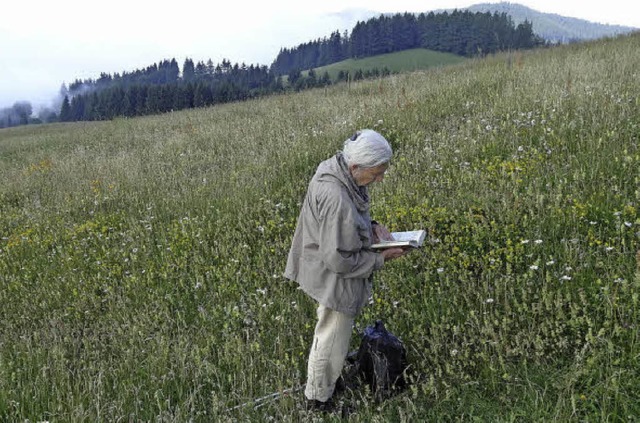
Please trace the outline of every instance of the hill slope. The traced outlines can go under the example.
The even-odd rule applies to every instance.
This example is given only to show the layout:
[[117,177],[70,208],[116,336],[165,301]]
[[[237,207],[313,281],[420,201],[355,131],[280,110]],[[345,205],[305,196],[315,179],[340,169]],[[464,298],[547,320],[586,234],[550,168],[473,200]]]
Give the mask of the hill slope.
[[412,49],[399,52],[386,54],[362,59],[349,59],[329,65],[317,68],[316,73],[321,76],[324,72],[328,72],[333,81],[335,80],[340,71],[348,72],[352,75],[359,70],[365,71],[376,69],[381,70],[385,67],[392,72],[408,72],[461,63],[466,60],[464,57],[448,53],[444,53],[423,49]]
[[[350,422],[427,421],[626,421],[639,415],[640,285],[634,255],[640,248],[640,193],[638,189],[640,106],[638,35],[489,57],[438,69],[212,107],[130,119],[0,129],[0,375],[0,421],[163,421],[167,422],[268,421],[298,422],[324,419],[306,412],[301,391],[317,305],[281,276],[306,187],[319,162],[333,155],[356,129],[374,127],[390,140],[395,154],[384,183],[371,187],[372,216],[393,230],[428,228],[428,244],[376,272],[373,298],[356,321],[358,330],[380,318],[408,347],[410,389],[380,403],[360,387],[339,398],[354,409]],[[293,386],[286,396],[268,396]],[[254,407],[254,398],[269,399]]]

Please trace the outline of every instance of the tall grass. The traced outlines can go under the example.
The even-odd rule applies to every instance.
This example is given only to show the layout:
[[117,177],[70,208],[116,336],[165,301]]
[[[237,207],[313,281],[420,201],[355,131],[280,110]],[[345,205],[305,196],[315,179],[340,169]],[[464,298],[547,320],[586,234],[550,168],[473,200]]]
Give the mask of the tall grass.
[[304,410],[300,392],[258,407],[233,407],[304,382],[307,352],[314,325],[314,303],[281,276],[302,197],[318,162],[332,155],[357,128],[379,129],[392,143],[396,155],[387,179],[373,190],[373,215],[394,230],[425,228],[431,233],[428,246],[390,265],[377,275],[372,303],[356,321],[359,329],[381,317],[409,348],[411,388],[380,405],[364,392],[351,392],[342,399],[355,407],[352,421],[626,421],[639,418],[638,305],[640,282],[635,260],[639,237],[639,136],[638,35],[532,52],[500,55],[451,67],[205,109],[134,119],[15,128],[0,131],[0,385],[0,421],[297,421],[314,418]]

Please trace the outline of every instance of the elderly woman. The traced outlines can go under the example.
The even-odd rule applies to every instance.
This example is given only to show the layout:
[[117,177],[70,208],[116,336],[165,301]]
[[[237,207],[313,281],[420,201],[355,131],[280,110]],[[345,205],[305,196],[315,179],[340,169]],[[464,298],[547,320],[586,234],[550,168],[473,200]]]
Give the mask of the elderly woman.
[[330,401],[347,356],[354,319],[371,295],[371,278],[374,271],[381,269],[386,261],[404,255],[403,249],[388,249],[377,253],[369,247],[380,240],[392,239],[388,229],[370,219],[368,186],[374,182],[382,182],[392,156],[392,149],[385,138],[374,130],[362,130],[346,141],[342,152],[321,163],[311,181],[299,216],[290,251],[284,276],[300,285],[301,289],[319,303],[317,310],[317,322],[308,362],[308,371],[305,395],[313,409],[329,410],[332,405]]

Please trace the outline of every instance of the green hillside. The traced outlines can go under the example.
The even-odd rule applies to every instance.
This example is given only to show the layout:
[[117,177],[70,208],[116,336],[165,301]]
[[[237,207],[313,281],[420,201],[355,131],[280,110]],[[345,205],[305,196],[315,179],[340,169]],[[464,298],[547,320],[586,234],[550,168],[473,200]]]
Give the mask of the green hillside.
[[[640,417],[640,331],[640,268],[636,274],[636,253],[640,248],[640,86],[637,80],[640,35],[487,57],[450,66],[211,107],[137,118],[18,127],[0,130],[0,422],[265,422],[341,421],[340,416],[315,416],[305,409],[302,388],[316,316],[316,305],[282,275],[295,224],[308,182],[320,161],[333,155],[358,128],[374,128],[389,138],[395,154],[384,182],[371,189],[372,217],[395,231],[426,228],[430,235],[424,247],[388,264],[375,275],[373,297],[356,321],[358,332],[379,318],[406,343],[409,363],[410,389],[379,403],[364,388],[346,392],[337,399],[352,409],[348,422],[627,422]],[[288,394],[254,407],[252,401],[291,388]],[[360,338],[355,331],[351,348],[356,349]]]
[[336,79],[340,71],[348,72],[353,75],[356,71],[361,70],[365,72],[369,70],[377,69],[381,71],[385,67],[392,72],[404,72],[429,69],[434,67],[438,67],[461,63],[467,59],[463,57],[448,53],[444,53],[423,49],[411,49],[404,51],[360,59],[350,59],[322,67],[316,68],[316,74],[320,76],[328,72],[332,80]]

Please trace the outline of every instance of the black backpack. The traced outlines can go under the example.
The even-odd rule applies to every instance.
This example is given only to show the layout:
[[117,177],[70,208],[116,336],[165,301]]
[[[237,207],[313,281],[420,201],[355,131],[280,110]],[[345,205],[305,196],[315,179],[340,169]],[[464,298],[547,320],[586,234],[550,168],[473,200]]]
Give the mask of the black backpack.
[[355,358],[355,369],[357,373],[370,387],[376,398],[380,400],[393,394],[406,387],[405,371],[408,367],[406,350],[402,342],[394,335],[385,328],[383,322],[379,320],[373,326],[369,326],[364,330],[363,337]]

